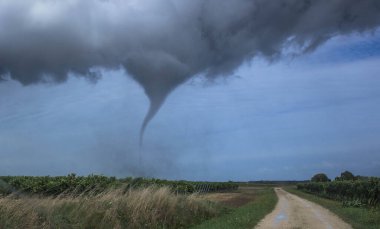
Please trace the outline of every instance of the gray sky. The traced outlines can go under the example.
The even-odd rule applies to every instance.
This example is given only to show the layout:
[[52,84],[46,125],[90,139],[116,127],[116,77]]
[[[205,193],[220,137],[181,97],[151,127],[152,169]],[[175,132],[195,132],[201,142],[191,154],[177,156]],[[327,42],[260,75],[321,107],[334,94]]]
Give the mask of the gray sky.
[[[5,29],[9,35],[0,35],[0,50],[6,54],[0,61],[0,72],[7,81],[0,82],[0,175],[62,175],[73,172],[85,175],[91,173],[120,176],[141,175],[172,179],[211,180],[307,179],[317,172],[325,172],[332,178],[345,170],[351,170],[354,174],[380,176],[380,124],[379,119],[380,105],[380,33],[378,29],[358,34],[364,26],[378,21],[369,17],[364,22],[337,29],[329,24],[334,18],[313,24],[316,32],[310,33],[297,23],[297,29],[289,33],[287,25],[269,24],[263,28],[254,26],[257,30],[283,28],[283,40],[273,40],[256,47],[248,37],[232,37],[223,41],[232,44],[238,39],[242,46],[260,54],[254,55],[242,50],[236,52],[207,50],[178,50],[176,46],[168,47],[161,43],[153,43],[148,39],[142,47],[166,47],[164,55],[146,49],[141,56],[132,55],[130,62],[119,63],[119,56],[104,47],[106,58],[100,60],[91,55],[87,58],[75,57],[74,65],[57,54],[39,55],[40,51],[28,50],[34,55],[21,55],[18,51],[31,45],[21,38],[17,49],[7,46],[12,36],[20,33]],[[316,39],[313,53],[292,45],[280,50],[266,49],[288,41],[290,36],[300,36],[294,41],[298,46],[302,40],[314,35],[326,35],[337,31],[342,34],[322,41]],[[139,149],[140,128],[149,106],[157,96],[166,100],[155,117],[146,129],[143,148]],[[159,58],[152,68],[160,71],[162,65],[171,69],[163,71],[169,78],[160,78],[146,69],[152,59]],[[4,9],[23,10],[20,6],[4,1],[0,3],[0,18],[9,18]],[[220,31],[225,31],[220,24],[235,21],[209,16],[204,24],[217,26]],[[143,17],[127,23],[127,27],[135,29],[134,25],[150,25],[150,17]],[[51,20],[45,12],[37,7],[38,18],[62,24],[65,20]],[[147,9],[148,16],[154,11],[168,10],[164,4]],[[205,58],[202,63],[192,60],[194,53],[201,53]],[[33,27],[32,33],[40,38],[47,33]],[[62,38],[63,44],[80,53],[66,38]],[[92,46],[84,46],[84,53],[99,52]],[[177,30],[177,25],[169,25],[164,21],[160,27]],[[128,42],[117,44],[122,47],[126,46],[125,53],[131,53]],[[189,62],[178,63],[184,52]],[[193,16],[184,15],[183,20],[191,23]],[[204,46],[202,39],[190,45]],[[225,59],[216,61],[213,55],[222,55]],[[144,34],[133,35],[131,39],[144,38]],[[139,165],[139,152],[143,157],[143,164]],[[215,42],[223,42],[216,38],[206,38]],[[35,65],[31,65],[34,56],[38,57]],[[244,24],[242,31],[253,27]],[[272,6],[267,6],[268,11],[278,9]],[[113,38],[129,37],[128,33]],[[251,36],[260,43],[260,36]],[[1,25],[12,25],[2,20]],[[56,6],[58,11],[66,6]],[[31,44],[39,44],[39,38]],[[237,3],[236,11],[242,10]],[[189,10],[189,15],[193,15],[195,11]],[[178,82],[176,73],[182,78]],[[195,3],[191,9],[198,9]],[[93,11],[99,10],[95,4]],[[140,68],[140,63],[147,64]],[[187,39],[179,37],[182,42]]]

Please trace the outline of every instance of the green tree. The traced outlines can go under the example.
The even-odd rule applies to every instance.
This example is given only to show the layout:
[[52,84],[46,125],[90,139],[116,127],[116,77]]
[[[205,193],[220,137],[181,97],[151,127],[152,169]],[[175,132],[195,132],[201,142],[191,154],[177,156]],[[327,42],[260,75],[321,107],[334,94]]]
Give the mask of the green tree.
[[355,180],[355,176],[350,172],[349,171],[345,171],[343,172],[342,172],[340,177],[342,181],[343,180]]
[[323,173],[322,173],[317,173],[319,174],[315,174],[311,179],[312,182],[327,182],[331,180],[327,177],[327,175]]

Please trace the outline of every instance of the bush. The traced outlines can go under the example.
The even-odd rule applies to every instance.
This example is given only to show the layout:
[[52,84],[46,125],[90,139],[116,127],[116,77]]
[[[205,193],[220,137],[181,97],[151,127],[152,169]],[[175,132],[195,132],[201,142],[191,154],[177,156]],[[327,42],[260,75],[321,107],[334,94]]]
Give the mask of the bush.
[[345,172],[342,172],[340,177],[336,177],[335,180],[338,181],[343,181],[356,180],[356,178],[352,173],[348,171],[343,171]]
[[327,175],[323,173],[321,173],[314,175],[311,179],[312,182],[327,182],[331,180],[327,177]]

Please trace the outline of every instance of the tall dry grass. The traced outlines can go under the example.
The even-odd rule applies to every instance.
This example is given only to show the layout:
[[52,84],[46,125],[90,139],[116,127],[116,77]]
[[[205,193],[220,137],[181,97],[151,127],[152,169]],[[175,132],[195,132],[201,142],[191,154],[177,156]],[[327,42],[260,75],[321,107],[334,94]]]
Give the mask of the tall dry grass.
[[122,189],[112,190],[96,195],[66,196],[51,197],[15,196],[9,196],[0,198],[0,228],[93,228],[184,228],[212,217],[219,213],[219,208],[212,204],[201,199],[196,195],[177,195],[173,193],[167,188],[161,188],[149,187],[144,189],[130,190],[126,191]]

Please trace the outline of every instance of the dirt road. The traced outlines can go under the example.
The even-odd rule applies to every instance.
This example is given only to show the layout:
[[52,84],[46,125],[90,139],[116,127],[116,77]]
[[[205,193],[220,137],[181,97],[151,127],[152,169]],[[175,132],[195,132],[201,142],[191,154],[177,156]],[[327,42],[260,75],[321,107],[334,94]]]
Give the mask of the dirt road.
[[280,188],[276,188],[275,190],[279,200],[273,212],[267,215],[254,229],[325,229],[352,229],[352,227],[343,221],[330,211],[316,204],[289,193]]

